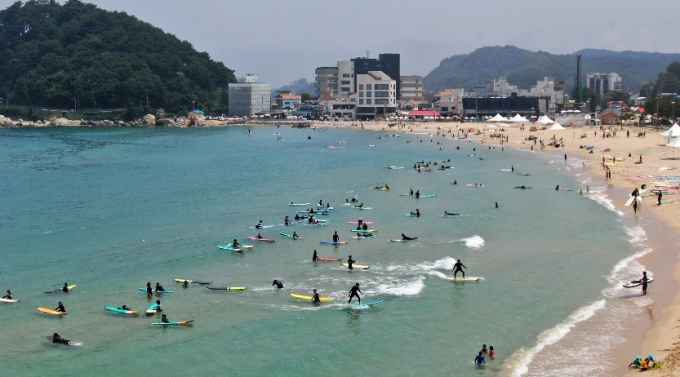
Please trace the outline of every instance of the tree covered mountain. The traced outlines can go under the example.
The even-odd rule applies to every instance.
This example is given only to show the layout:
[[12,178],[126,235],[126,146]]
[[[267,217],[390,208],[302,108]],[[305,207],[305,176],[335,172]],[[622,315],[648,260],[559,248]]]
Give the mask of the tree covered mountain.
[[211,60],[207,53],[196,51],[191,44],[122,12],[110,12],[77,0],[68,0],[62,6],[53,0],[48,4],[41,4],[35,1],[17,2],[0,12],[0,95],[13,104],[63,108],[84,107],[126,107],[147,106],[173,112],[191,109],[193,100],[197,108],[224,113],[228,105],[227,84],[236,81],[233,72],[222,63]]
[[587,72],[614,72],[621,75],[624,91],[638,92],[644,83],[654,80],[672,62],[680,60],[680,54],[673,54],[638,52],[629,51],[619,52],[604,50],[586,49],[570,54],[557,55],[542,51],[534,52],[511,46],[483,47],[469,54],[454,55],[445,59],[423,79],[426,91],[435,92],[448,88],[463,87],[470,90],[474,84],[488,82],[495,77],[506,76],[509,83],[524,89],[528,89],[544,76],[552,77],[558,80],[564,80],[568,91],[574,85],[576,74],[576,55],[582,55],[581,79],[585,82]]

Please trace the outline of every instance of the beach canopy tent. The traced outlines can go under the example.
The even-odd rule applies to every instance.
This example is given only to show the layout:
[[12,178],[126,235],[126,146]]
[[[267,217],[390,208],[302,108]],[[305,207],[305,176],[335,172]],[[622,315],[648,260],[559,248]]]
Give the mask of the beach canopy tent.
[[537,121],[540,124],[546,125],[556,123],[548,117],[544,115],[540,117],[539,117]]
[[666,144],[666,147],[671,147],[673,150],[673,159],[675,159],[675,150],[676,148],[680,148],[680,138],[674,138],[670,143]]
[[521,123],[526,123],[530,121],[518,114],[512,118],[508,120],[508,122]]
[[672,133],[672,137],[674,138],[678,136],[680,136],[680,127],[676,122],[670,129],[666,131],[661,133],[660,136],[665,137]]
[[546,130],[565,130],[566,128],[562,126],[559,122],[553,122],[555,123]]
[[508,119],[504,117],[499,114],[496,114],[495,116],[487,120],[490,122],[500,122],[507,121]]

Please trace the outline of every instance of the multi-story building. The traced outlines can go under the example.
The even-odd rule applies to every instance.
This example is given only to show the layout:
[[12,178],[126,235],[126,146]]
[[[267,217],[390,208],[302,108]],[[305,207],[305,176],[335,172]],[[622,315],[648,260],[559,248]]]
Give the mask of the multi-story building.
[[[398,101],[400,98],[400,54],[387,53],[379,55],[378,59],[365,58],[359,57],[351,60],[354,64],[354,72],[356,75],[363,74],[367,74],[372,71],[381,71],[393,80],[395,80],[397,90],[396,95]],[[358,91],[355,83],[354,92]]]
[[400,93],[399,100],[404,101],[408,101],[412,100],[421,103],[423,100],[423,76],[412,75],[410,76],[401,76],[399,88],[400,88]]
[[519,90],[517,86],[513,85],[510,85],[507,81],[506,77],[500,77],[497,79],[495,78],[489,83],[478,84],[473,86],[473,91],[478,97],[501,96],[509,96],[513,94],[513,93],[517,94]]
[[351,61],[340,61],[337,63],[338,75],[338,87],[337,92],[340,97],[346,98],[351,94],[349,93],[355,92],[355,76],[354,63]]
[[513,114],[519,114],[526,117],[538,116],[542,114],[546,114],[550,105],[550,96],[541,97],[537,96],[533,97],[519,97],[514,94],[508,97],[465,97],[462,99],[463,103],[464,116],[480,119],[487,116],[491,117],[497,114],[505,116],[510,116]]
[[397,91],[397,82],[382,71],[369,71],[367,74],[356,74],[357,92],[357,107],[356,116],[360,119],[375,119],[380,117],[384,117],[396,111]]
[[316,95],[321,101],[327,96],[334,94],[338,92],[338,77],[339,71],[337,66],[335,67],[320,67],[316,68],[315,73],[316,77],[314,85],[316,89]]
[[463,114],[463,103],[462,98],[464,94],[464,89],[460,88],[456,89],[447,89],[440,93],[438,97],[433,104],[433,108],[439,112],[443,116],[459,116]]
[[587,75],[586,87],[590,88],[592,90],[597,94],[601,96],[612,91],[618,90],[622,90],[622,81],[620,76],[616,73],[611,72],[609,73],[590,73],[590,71]]
[[228,85],[229,95],[229,116],[249,116],[261,113],[269,113],[271,110],[271,85],[258,82],[257,76],[249,74],[245,76],[237,78],[237,83],[231,83]]

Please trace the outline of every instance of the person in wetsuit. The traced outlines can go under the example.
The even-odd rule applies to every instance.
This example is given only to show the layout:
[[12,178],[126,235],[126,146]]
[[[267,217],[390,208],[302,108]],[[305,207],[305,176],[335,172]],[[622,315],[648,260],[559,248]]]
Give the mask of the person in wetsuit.
[[315,261],[318,259],[318,256],[316,248],[313,253],[313,255],[312,260]]
[[416,199],[418,199],[420,197],[420,193],[418,189],[415,194]]
[[402,240],[414,240],[418,238],[416,237],[409,237],[402,233],[401,236],[402,236]]
[[53,335],[52,339],[52,343],[56,343],[68,345],[72,345],[72,341],[71,340],[63,339],[59,334],[55,332]]
[[263,239],[263,235],[262,237],[261,233],[258,233],[257,237],[255,238],[259,239]]
[[236,240],[238,239],[234,239],[232,243],[232,247],[234,248],[238,248],[242,245]]
[[146,291],[147,291],[147,295],[148,297],[152,297],[153,295],[153,288],[151,286],[151,282],[147,282]]
[[358,299],[359,304],[361,304],[361,298],[359,294],[359,293],[363,293],[360,290],[360,284],[356,282],[355,286],[352,287],[349,292],[349,299],[348,304],[351,303],[352,299],[352,298],[356,296]]
[[155,310],[158,312],[162,312],[163,310],[161,306],[161,304],[160,300],[158,300],[156,301]]
[[155,287],[155,291],[157,292],[164,291],[166,290],[159,284],[161,283],[157,283]]
[[368,226],[365,222],[362,226],[363,231],[364,230],[368,230]]
[[295,239],[299,238],[299,236],[296,232],[295,230],[292,235],[292,238]]
[[320,295],[317,290],[317,289],[313,289],[313,302],[318,303],[322,302],[321,301],[320,299]]
[[58,307],[54,309],[54,310],[58,312],[62,312],[65,313],[66,311],[66,310],[62,302],[60,301],[59,300]]
[[337,231],[335,231],[333,237],[333,242],[339,242],[339,236]]
[[463,270],[463,268],[467,269],[467,267],[462,264],[461,260],[458,260],[455,264],[452,271],[454,272],[454,278],[456,278],[456,276],[459,271],[462,273],[464,279],[465,277],[465,273]]
[[186,279],[183,283],[182,287],[186,289],[187,288],[189,287],[189,281],[187,280]]
[[[359,228],[363,223],[363,222],[362,218],[359,218],[357,223],[358,223]],[[359,229],[358,227],[357,229]]]
[[63,287],[62,286],[62,291],[66,293],[68,293],[69,292],[68,283],[65,283]]
[[7,294],[1,298],[9,299],[13,299],[13,296],[11,290],[8,289],[7,292]]
[[162,317],[161,322],[164,323],[170,323],[169,319],[168,319],[166,314],[162,314]]
[[274,280],[272,284],[272,285],[276,285],[278,289],[280,289],[284,287],[283,283],[282,282],[278,280]]
[[301,216],[300,218],[299,214],[296,214],[294,218],[296,219],[294,220],[300,220]]
[[643,273],[643,276],[641,280],[642,286],[642,290],[643,296],[646,296],[647,292],[647,289],[649,280],[647,276],[647,272],[645,270]]
[[353,265],[356,261],[357,260],[353,260],[351,255],[349,255],[347,263],[348,263],[348,267],[351,271],[353,269]]
[[291,224],[290,223],[289,216],[286,216],[284,220],[284,224],[287,225]]
[[255,228],[260,229],[262,229],[263,225],[263,221],[261,219],[256,226],[255,227]]

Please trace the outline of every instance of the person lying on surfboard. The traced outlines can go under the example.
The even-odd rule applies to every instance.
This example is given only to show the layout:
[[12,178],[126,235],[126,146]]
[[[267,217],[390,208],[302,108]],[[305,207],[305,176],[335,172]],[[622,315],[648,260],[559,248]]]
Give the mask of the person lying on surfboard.
[[445,216],[458,216],[460,215],[456,213],[452,213],[445,211]]
[[69,345],[72,345],[72,340],[63,339],[59,334],[55,332],[53,335],[52,339],[52,343],[57,343]]
[[419,238],[417,237],[409,237],[402,233],[401,236],[402,236],[402,240],[415,240]]

